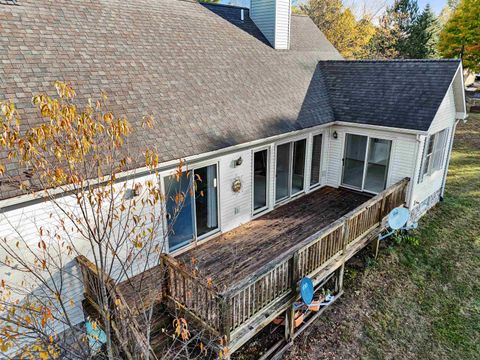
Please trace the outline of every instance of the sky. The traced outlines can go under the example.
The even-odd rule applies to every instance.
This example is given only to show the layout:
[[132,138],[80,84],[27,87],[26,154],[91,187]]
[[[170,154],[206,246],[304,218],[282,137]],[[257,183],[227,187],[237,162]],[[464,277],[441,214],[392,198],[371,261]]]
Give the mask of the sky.
[[[419,5],[419,9],[423,9],[428,2],[430,4],[434,12],[438,15],[442,9],[445,5],[447,0],[417,0]],[[385,2],[389,3],[393,3],[393,0],[343,0],[348,7],[350,4],[363,3],[363,1],[375,8],[382,6]],[[230,4],[239,6],[249,6],[250,0],[221,0],[222,3]],[[298,1],[299,2],[306,0],[293,0],[294,3]]]
[[419,6],[419,7],[423,9],[426,5],[428,3],[430,3],[430,5],[435,13],[438,15],[446,4],[446,0],[418,0]]

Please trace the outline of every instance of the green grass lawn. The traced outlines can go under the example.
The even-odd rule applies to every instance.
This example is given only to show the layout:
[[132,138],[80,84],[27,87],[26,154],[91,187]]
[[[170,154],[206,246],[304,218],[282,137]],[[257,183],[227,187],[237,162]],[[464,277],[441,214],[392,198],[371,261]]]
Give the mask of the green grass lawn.
[[407,243],[392,243],[382,249],[379,258],[362,271],[350,269],[346,285],[346,295],[326,315],[303,334],[287,356],[291,359],[353,359],[480,359],[480,116],[471,114],[467,124],[459,124],[457,131],[448,177],[445,200],[423,217],[414,236],[420,240],[418,245]]

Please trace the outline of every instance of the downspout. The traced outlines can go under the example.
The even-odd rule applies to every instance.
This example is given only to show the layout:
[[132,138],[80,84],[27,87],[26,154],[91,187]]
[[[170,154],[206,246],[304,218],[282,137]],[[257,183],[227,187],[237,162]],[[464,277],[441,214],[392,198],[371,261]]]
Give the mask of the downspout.
[[447,175],[448,173],[449,165],[451,157],[451,154],[453,146],[454,137],[457,125],[459,121],[460,120],[456,120],[452,128],[452,132],[448,149],[448,153],[447,157],[446,166],[443,176],[442,183],[440,198],[440,201],[443,201],[444,197],[446,182]]
[[413,175],[411,178],[410,191],[408,207],[411,211],[413,208],[413,201],[414,189],[417,182],[418,177],[417,176],[417,171],[419,172],[423,160],[422,158],[422,154],[420,154],[420,146],[422,143],[422,136],[417,134],[416,139],[416,145],[415,143],[417,157],[416,160],[417,160],[414,168]]

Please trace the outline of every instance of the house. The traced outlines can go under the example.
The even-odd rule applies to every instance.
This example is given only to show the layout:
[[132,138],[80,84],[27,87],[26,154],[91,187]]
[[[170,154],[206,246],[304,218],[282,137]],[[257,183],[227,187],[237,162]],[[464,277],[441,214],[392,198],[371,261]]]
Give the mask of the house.
[[[61,79],[74,83],[81,99],[105,89],[113,100],[112,111],[134,121],[149,113],[160,121],[156,129],[142,129],[138,121],[131,149],[140,154],[148,145],[161,147],[158,178],[133,163],[138,182],[153,178],[167,195],[179,190],[172,179],[179,158],[185,158],[192,172],[182,174],[188,187],[195,173],[205,179],[202,191],[207,195],[201,198],[189,197],[165,243],[166,261],[174,267],[195,255],[205,277],[212,277],[225,291],[210,296],[229,314],[225,324],[219,315],[210,313],[187,297],[185,288],[170,292],[171,301],[181,304],[211,332],[228,338],[234,351],[269,322],[291,308],[293,287],[300,276],[314,274],[316,287],[333,274],[338,274],[337,291],[341,289],[343,263],[380,232],[383,219],[393,207],[405,205],[415,221],[443,197],[452,143],[458,121],[466,119],[461,61],[453,60],[345,61],[308,17],[291,14],[289,0],[251,0],[251,9],[178,0],[103,1],[99,2],[17,0],[0,2],[0,100],[13,99],[24,117],[32,115],[31,94],[49,91],[53,81]],[[36,244],[35,227],[48,225],[48,203],[21,192],[6,181],[0,184],[0,235],[8,239],[15,237],[12,227]],[[68,310],[77,323],[84,322],[82,269],[72,260],[63,276],[71,297],[75,300]],[[7,161],[7,174],[21,178],[25,176],[18,164]],[[228,254],[238,244],[242,251],[240,268]],[[192,278],[181,280],[197,291],[208,291]],[[41,119],[31,116],[28,126],[35,126]],[[262,300],[257,300],[254,289],[262,289]],[[252,308],[241,304],[259,302]]]

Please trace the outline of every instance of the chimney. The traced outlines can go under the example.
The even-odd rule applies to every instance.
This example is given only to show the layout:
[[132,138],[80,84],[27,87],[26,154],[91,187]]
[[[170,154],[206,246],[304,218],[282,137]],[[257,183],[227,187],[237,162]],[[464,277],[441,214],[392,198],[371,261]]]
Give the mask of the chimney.
[[290,0],[251,0],[250,11],[250,17],[272,46],[274,49],[289,49],[290,41],[290,29],[291,7]]

